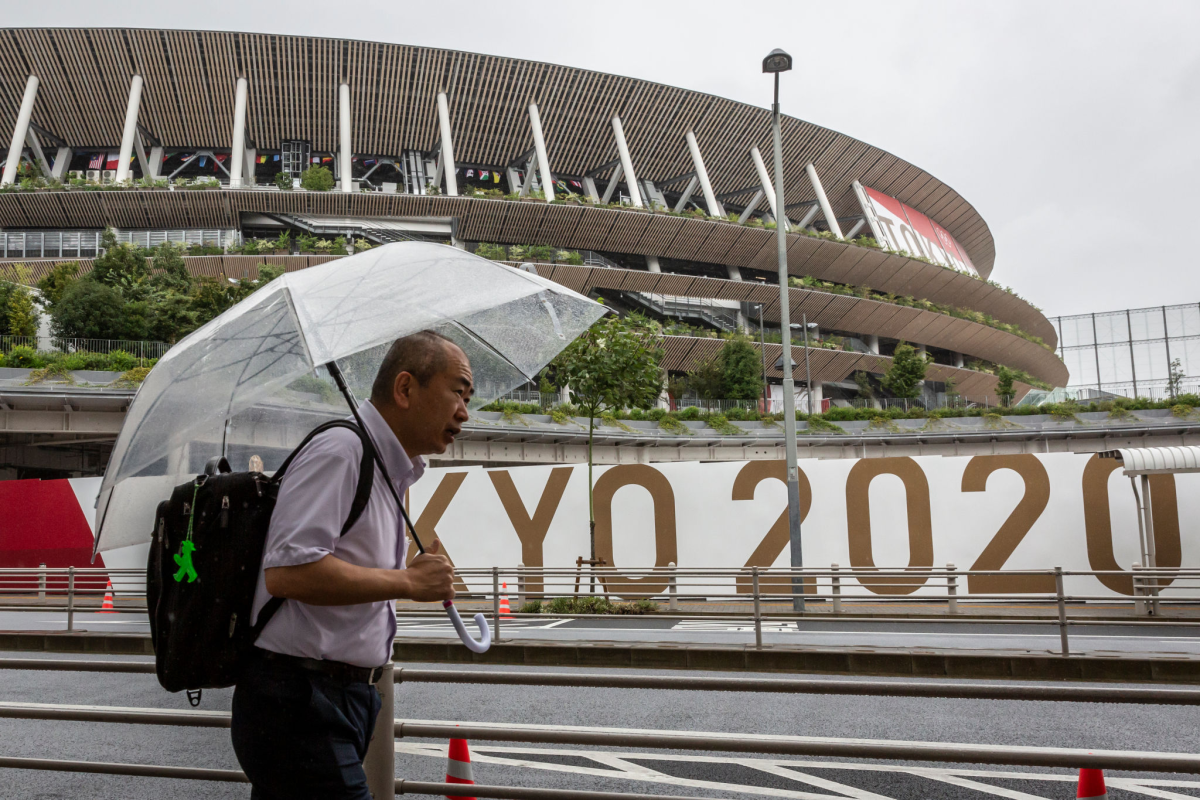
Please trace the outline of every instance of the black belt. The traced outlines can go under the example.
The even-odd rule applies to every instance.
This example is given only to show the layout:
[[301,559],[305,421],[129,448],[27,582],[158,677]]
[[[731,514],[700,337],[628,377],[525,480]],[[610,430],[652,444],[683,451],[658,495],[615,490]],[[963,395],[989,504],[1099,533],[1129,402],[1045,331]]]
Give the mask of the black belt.
[[381,678],[386,665],[372,668],[362,667],[338,661],[307,658],[284,654],[256,647],[257,654],[267,661],[285,664],[307,671],[321,673],[342,681],[374,684]]

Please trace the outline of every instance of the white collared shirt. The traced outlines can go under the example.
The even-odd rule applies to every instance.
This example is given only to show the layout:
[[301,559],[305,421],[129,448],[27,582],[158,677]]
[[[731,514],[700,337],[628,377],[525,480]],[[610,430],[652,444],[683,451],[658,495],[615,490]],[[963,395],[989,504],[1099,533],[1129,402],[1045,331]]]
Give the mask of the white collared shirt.
[[[369,502],[357,522],[342,536],[338,536],[349,514],[358,481],[362,449],[360,438],[347,428],[334,428],[315,437],[295,458],[283,477],[264,548],[263,569],[312,563],[330,554],[353,565],[389,569],[404,569],[408,542],[396,504],[377,465],[374,470],[374,482]],[[291,600],[283,603],[257,640],[258,647],[285,654],[341,662],[373,668],[391,661],[396,625],[394,600],[344,606],[315,606]],[[425,466],[422,459],[411,460],[380,413],[368,402],[359,407],[361,418],[401,497],[421,477]],[[270,596],[260,569],[253,610],[254,620]]]

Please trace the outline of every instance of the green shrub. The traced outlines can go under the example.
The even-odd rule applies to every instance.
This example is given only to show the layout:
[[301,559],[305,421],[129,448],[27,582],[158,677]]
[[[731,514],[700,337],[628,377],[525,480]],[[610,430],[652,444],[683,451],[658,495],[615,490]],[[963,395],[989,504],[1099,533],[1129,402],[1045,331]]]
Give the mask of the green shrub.
[[118,388],[134,388],[140,385],[145,379],[151,368],[149,367],[135,367],[125,371],[117,380],[115,380],[111,385]]
[[109,371],[120,372],[126,372],[133,369],[138,366],[138,359],[128,352],[118,349],[110,352],[107,359],[108,363]]
[[38,369],[46,367],[46,360],[33,348],[25,346],[16,346],[11,349],[5,358],[5,366],[12,368],[33,369]]
[[518,614],[537,614],[542,613],[543,604],[541,600],[534,600],[524,603],[517,611]]
[[275,185],[282,191],[289,191],[293,189],[293,177],[288,173],[280,172],[275,175],[274,180]]
[[504,260],[507,258],[504,247],[498,244],[482,242],[477,246],[475,254],[481,257],[492,260]]
[[328,168],[321,166],[312,166],[302,172],[300,180],[301,188],[310,191],[329,191],[333,189],[334,185],[334,179],[332,173]]

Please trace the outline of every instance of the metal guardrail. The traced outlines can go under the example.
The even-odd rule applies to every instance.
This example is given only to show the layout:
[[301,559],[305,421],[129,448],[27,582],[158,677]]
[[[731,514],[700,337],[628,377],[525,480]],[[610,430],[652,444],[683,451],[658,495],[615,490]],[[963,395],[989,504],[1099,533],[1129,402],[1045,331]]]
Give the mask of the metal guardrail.
[[[609,746],[627,748],[738,752],[784,755],[1048,767],[1091,768],[1200,774],[1200,756],[1193,754],[812,737],[641,730],[610,728],[392,719],[393,737]],[[802,693],[823,692],[987,699],[1020,699],[1200,705],[1200,690],[1090,687],[1030,687],[946,682],[908,682],[719,678],[583,673],[496,672],[484,670],[422,670],[401,668],[383,681],[569,686]],[[228,729],[232,721],[229,712],[0,702],[0,718]],[[0,768],[6,768],[233,782],[247,782],[241,771],[167,766],[29,758],[0,757]],[[450,795],[463,791],[462,785],[395,779],[395,748],[381,739],[377,748],[374,739],[364,763],[375,796],[390,786],[396,794]],[[474,785],[470,790],[473,796],[517,800],[676,800],[664,795]],[[42,669],[109,672],[152,673],[154,664],[147,661],[99,661],[35,659],[0,659],[0,669]],[[384,689],[385,709],[392,703],[391,692]]]
[[[556,606],[565,598],[613,598],[647,602],[643,612],[689,620],[743,621],[753,628],[756,648],[762,649],[763,624],[844,617],[913,621],[987,622],[991,624],[1053,623],[1059,627],[1061,655],[1070,655],[1069,627],[1113,623],[1114,617],[1087,613],[1097,605],[1122,610],[1124,623],[1200,626],[1200,569],[1132,569],[1128,571],[1064,570],[957,570],[952,564],[942,568],[869,569],[817,568],[614,568],[610,567],[534,568],[519,565],[514,568],[457,568],[460,602],[490,605],[494,641],[499,642],[505,619],[549,616],[575,618],[602,616]],[[0,611],[65,611],[68,631],[74,630],[76,612],[98,610],[111,583],[114,590],[113,612],[145,612],[144,569],[0,569]],[[1065,590],[1066,582],[1088,578],[1113,586],[1129,585],[1130,595]],[[1018,581],[1026,591],[984,591],[1003,581]],[[895,610],[911,611],[916,604],[937,611],[896,617]],[[511,612],[501,613],[501,598],[514,594]],[[418,608],[404,613],[439,613]]]
[[54,351],[68,353],[84,352],[98,354],[107,354],[121,350],[139,360],[143,360],[162,357],[172,346],[167,343],[156,341],[62,338],[47,336],[26,336],[4,335],[0,337],[0,352],[8,353],[15,347],[27,347],[40,352]]
[[[394,667],[393,683],[467,684],[588,688],[651,689],[679,691],[707,691],[862,696],[1039,701],[1187,706],[1200,705],[1200,689],[1180,688],[1111,687],[1087,685],[1037,685],[959,682],[955,681],[911,681],[799,679],[629,674],[458,669],[434,669]],[[146,674],[156,673],[153,661],[107,661],[74,659],[0,658],[0,670],[14,670]]]

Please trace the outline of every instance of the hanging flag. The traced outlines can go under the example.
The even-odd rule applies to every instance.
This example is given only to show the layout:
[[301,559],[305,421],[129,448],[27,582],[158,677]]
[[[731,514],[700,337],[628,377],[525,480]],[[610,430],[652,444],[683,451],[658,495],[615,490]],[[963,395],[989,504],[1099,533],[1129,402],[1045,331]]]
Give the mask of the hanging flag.
[[218,162],[222,163],[228,159],[229,155],[227,154],[217,154],[215,157]]
[[100,153],[92,156],[88,164],[88,169],[96,170],[104,168],[104,154]]
[[475,170],[473,169],[467,169],[466,172],[466,177],[469,178],[474,178],[475,176]]
[[495,183],[499,183],[501,179],[501,175],[498,171],[493,173],[493,182]]
[[485,170],[480,170],[479,175],[480,180],[489,180],[489,171]]
[[280,161],[281,157],[280,154],[275,154],[273,157],[273,161]]
[[105,169],[113,170],[118,169],[120,157],[120,152],[109,152],[107,156]]
[[311,160],[313,164],[319,164],[320,162],[320,157],[316,156],[313,156]]
[[579,181],[573,180],[571,180],[570,183],[571,186],[582,189],[582,185]]
[[[265,155],[259,155],[258,158],[257,163],[262,164],[266,163],[268,157]],[[274,158],[278,159],[278,155]]]
[[199,167],[205,167],[207,160],[207,156],[200,156],[198,164]]

